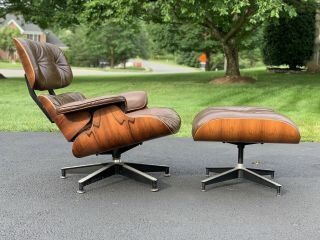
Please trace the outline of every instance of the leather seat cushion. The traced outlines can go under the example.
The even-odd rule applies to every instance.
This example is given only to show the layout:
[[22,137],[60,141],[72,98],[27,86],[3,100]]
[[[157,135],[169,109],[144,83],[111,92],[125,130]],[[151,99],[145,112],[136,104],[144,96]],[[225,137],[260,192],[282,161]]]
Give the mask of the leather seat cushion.
[[144,109],[128,113],[127,116],[135,118],[142,117],[150,117],[155,118],[159,120],[163,123],[165,124],[172,134],[176,133],[180,129],[181,121],[180,116],[173,110],[169,108],[146,108]]
[[267,108],[253,107],[210,107],[200,112],[195,118],[193,122],[192,133],[194,140],[201,141],[211,141],[234,142],[257,143],[298,143],[300,140],[300,135],[298,127],[289,119],[285,116],[275,112],[271,109]]

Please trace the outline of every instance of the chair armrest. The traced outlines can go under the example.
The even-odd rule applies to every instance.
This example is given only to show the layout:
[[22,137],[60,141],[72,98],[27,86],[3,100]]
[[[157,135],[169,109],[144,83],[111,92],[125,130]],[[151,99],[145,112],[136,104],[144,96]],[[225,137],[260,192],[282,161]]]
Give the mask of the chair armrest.
[[146,107],[148,103],[148,98],[146,92],[142,91],[130,91],[132,92],[127,92],[121,93],[118,95],[125,97],[127,104],[127,112],[130,112],[142,109]]
[[125,97],[121,96],[101,96],[103,97],[98,97],[79,101],[75,101],[70,103],[64,104],[56,108],[56,113],[59,114],[64,114],[85,110],[91,110],[99,108],[110,105],[116,105],[120,106],[123,111],[126,111],[126,101]]

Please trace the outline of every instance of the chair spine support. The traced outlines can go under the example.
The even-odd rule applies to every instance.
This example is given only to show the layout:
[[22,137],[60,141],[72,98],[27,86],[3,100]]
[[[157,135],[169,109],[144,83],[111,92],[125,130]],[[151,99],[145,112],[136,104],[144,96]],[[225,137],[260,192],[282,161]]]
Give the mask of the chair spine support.
[[[38,98],[35,92],[31,87],[28,80],[26,75],[25,74],[25,78],[29,93],[31,97],[41,110],[46,116],[51,123],[55,123],[54,122],[51,118],[48,113],[45,109],[41,103],[38,99]],[[54,91],[53,90],[49,90],[49,94],[51,95],[55,95]]]

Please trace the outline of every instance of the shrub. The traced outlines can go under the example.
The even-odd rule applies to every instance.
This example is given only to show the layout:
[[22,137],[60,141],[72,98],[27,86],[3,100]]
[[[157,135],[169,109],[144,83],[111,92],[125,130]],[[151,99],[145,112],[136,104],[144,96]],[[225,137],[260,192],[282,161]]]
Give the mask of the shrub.
[[315,22],[316,6],[313,1],[304,2],[291,0],[291,2],[295,5],[297,13],[297,17],[291,18],[281,15],[277,22],[272,22],[266,25],[264,33],[264,40],[263,53],[264,63],[267,65],[279,66],[280,65],[288,65],[290,69],[295,69],[299,66],[304,66],[311,57],[313,53],[315,34]]

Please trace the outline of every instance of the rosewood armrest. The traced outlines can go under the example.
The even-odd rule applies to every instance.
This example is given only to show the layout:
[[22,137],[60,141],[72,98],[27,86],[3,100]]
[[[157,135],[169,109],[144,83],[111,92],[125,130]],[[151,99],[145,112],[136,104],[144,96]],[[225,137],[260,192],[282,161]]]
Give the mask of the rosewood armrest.
[[126,111],[127,106],[126,102],[126,98],[122,96],[101,96],[103,97],[99,97],[72,102],[64,104],[56,108],[56,113],[59,114],[65,114],[86,110],[93,110],[99,108],[100,108],[111,105],[116,105],[120,107],[123,111]]

